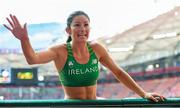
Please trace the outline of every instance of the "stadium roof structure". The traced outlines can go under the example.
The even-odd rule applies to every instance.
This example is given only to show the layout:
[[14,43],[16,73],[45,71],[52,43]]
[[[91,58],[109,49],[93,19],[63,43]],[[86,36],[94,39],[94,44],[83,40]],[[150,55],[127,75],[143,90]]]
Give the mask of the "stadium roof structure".
[[99,39],[99,41],[103,43],[107,48],[110,52],[114,58],[116,60],[123,66],[136,64],[139,63],[143,63],[143,62],[152,60],[169,56],[176,55],[180,52],[180,7],[175,7],[175,8],[154,18],[153,19],[133,27],[125,31],[110,38],[103,39]]

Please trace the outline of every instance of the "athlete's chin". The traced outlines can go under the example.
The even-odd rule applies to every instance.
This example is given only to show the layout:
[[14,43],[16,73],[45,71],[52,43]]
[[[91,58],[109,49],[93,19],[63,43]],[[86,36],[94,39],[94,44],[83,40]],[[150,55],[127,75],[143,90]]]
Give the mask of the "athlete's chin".
[[89,40],[87,39],[79,39],[78,42],[87,42]]

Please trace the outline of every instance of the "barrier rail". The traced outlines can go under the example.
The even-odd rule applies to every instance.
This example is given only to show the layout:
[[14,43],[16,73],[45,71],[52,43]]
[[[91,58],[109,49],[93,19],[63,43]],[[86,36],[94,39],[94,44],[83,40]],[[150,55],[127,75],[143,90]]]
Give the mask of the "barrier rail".
[[118,99],[100,100],[60,100],[62,99],[58,100],[0,100],[0,107],[39,107],[37,108],[42,107],[54,108],[65,107],[79,107],[89,108],[106,107],[110,108],[115,107],[132,107],[141,108],[156,107],[175,107],[179,106],[180,108],[180,98],[168,98],[165,101],[156,103],[148,100],[147,99],[137,98],[127,98],[125,99]]

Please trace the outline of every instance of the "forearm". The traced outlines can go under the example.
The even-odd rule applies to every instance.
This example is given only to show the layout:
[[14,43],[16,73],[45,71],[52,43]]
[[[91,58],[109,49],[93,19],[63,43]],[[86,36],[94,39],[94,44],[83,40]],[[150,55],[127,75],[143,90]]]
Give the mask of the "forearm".
[[116,75],[117,79],[124,84],[130,89],[138,94],[139,96],[144,97],[145,96],[145,92],[132,78],[129,74],[122,70],[118,70],[117,74]]
[[34,64],[36,59],[36,54],[32,47],[30,43],[30,41],[27,37],[26,39],[20,40],[21,41],[21,45],[23,52],[24,55],[29,65],[30,64]]

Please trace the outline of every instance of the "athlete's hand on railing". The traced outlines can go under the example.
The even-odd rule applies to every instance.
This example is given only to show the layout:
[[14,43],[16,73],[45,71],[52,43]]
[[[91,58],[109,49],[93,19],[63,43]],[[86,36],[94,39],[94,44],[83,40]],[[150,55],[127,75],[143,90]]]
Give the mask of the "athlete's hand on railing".
[[155,102],[164,101],[166,98],[163,96],[157,93],[146,93],[144,97],[145,98],[151,100]]
[[11,14],[10,15],[10,19],[8,18],[6,18],[10,25],[11,26],[9,26],[5,24],[3,25],[9,30],[10,30],[15,37],[22,41],[25,40],[29,39],[28,38],[28,35],[27,30],[26,23],[22,26],[24,27],[21,26],[16,16]]

